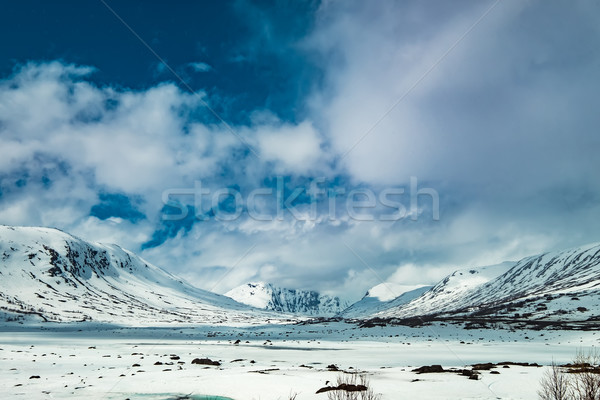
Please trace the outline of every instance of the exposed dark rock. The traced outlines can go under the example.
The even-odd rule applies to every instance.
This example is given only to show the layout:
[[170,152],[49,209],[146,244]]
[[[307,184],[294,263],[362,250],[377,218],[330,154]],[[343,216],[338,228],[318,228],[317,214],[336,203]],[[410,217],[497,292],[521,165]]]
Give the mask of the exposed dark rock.
[[221,364],[220,362],[211,360],[212,359],[206,358],[196,358],[192,360],[191,364],[205,365],[220,366]]
[[343,383],[337,386],[327,386],[323,387],[318,390],[317,390],[316,394],[332,391],[337,390],[343,390],[348,392],[352,392],[365,391],[368,389],[366,385],[361,385],[345,384]]
[[258,370],[252,371],[248,371],[252,373],[267,374],[270,372],[274,371],[278,371],[281,369],[277,368],[269,368],[271,369]]
[[540,367],[540,365],[536,363],[520,362],[513,362],[508,361],[504,362],[502,362],[495,364],[497,365],[508,366],[512,365],[515,366],[523,366],[536,367]]
[[496,365],[492,363],[481,363],[477,364],[473,364],[472,367],[473,370],[489,370],[496,367]]
[[424,373],[439,373],[446,372],[441,365],[432,365],[430,366],[423,366],[413,370],[411,371],[419,374]]

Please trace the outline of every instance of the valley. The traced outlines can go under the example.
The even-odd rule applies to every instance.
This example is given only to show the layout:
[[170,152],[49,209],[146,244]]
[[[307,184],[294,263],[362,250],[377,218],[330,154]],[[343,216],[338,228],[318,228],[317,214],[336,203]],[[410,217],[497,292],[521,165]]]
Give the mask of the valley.
[[196,288],[117,245],[90,243],[55,229],[0,226],[0,311],[0,385],[10,398],[171,399],[297,399],[330,399],[329,394],[339,392],[335,382],[366,382],[373,399],[403,399],[402,393],[418,393],[421,399],[535,399],[540,382],[552,363],[568,363],[580,349],[595,349],[600,341],[597,311],[600,307],[600,245],[594,244],[486,267],[460,268],[435,285],[417,288],[388,299],[381,294],[386,282],[371,290],[359,301],[348,306],[343,300],[311,291],[280,288],[259,282],[243,285],[224,296]]

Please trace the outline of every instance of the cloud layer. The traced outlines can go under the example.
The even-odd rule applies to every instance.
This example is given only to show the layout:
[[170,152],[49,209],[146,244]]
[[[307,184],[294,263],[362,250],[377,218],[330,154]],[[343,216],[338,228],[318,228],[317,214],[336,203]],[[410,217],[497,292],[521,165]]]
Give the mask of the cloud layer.
[[[311,30],[298,38],[294,54],[320,69],[320,79],[302,100],[306,108],[292,120],[282,120],[271,109],[253,109],[248,124],[217,122],[205,105],[217,108],[219,99],[202,92],[187,93],[170,81],[138,90],[93,84],[94,68],[57,61],[22,65],[0,82],[0,224],[55,226],[92,240],[116,242],[204,288],[223,292],[248,280],[263,280],[290,287],[317,289],[356,300],[369,288],[387,279],[404,286],[432,283],[456,267],[495,263],[535,253],[600,240],[600,182],[595,175],[600,169],[597,100],[600,84],[600,28],[593,17],[599,11],[593,3],[562,4],[500,2],[474,27],[492,3],[461,2],[432,11],[420,2],[323,2],[315,12]],[[334,201],[339,211],[330,218],[330,200],[322,196],[315,218],[296,218],[288,211],[269,221],[258,221],[247,214],[251,191],[284,187],[284,198],[301,188],[295,202],[299,215],[310,215],[310,197],[318,190],[365,188],[377,194],[386,189],[405,189],[405,195],[394,199],[409,208],[410,177],[418,177],[419,187],[435,188],[440,197],[440,221],[433,221],[429,196],[420,196],[419,218],[394,221],[359,221],[344,212],[344,196]],[[194,198],[180,192],[193,189],[198,182],[212,193],[223,188],[240,193],[242,214],[234,221],[216,221],[210,202],[194,203]],[[180,190],[177,204],[196,208],[184,221],[165,221],[164,192]],[[275,197],[256,196],[255,210],[277,216]],[[196,73],[212,73],[212,61],[180,66]],[[215,205],[232,213],[236,208],[223,200]]]

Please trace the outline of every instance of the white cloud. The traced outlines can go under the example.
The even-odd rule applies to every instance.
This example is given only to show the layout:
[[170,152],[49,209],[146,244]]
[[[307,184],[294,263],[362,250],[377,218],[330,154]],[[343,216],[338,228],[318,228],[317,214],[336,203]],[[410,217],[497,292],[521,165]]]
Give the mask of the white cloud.
[[[246,218],[227,223],[211,221],[196,223],[186,236],[182,231],[159,247],[141,252],[152,262],[192,280],[198,286],[223,292],[248,280],[271,280],[283,286],[313,288],[357,299],[384,279],[401,286],[430,284],[457,267],[491,264],[543,251],[600,240],[600,189],[596,171],[600,169],[597,102],[600,80],[597,69],[600,28],[585,4],[501,3],[344,158],[340,159],[465,31],[489,4],[462,3],[434,11],[420,3],[374,2],[324,2],[318,14],[314,31],[301,45],[323,62],[323,82],[307,100],[310,109],[298,124],[279,120],[269,109],[254,114],[250,124],[232,128],[258,151],[258,158],[227,127],[189,117],[191,111],[203,111],[197,97],[183,93],[172,83],[137,91],[95,86],[86,78],[94,69],[60,63],[30,64],[0,83],[0,223],[56,226],[89,239],[116,242],[134,250],[151,237],[159,222],[162,191],[171,188],[192,188],[197,179],[210,188],[239,184],[245,193],[277,175],[340,178],[335,185],[383,188],[389,185],[407,188],[410,176],[417,176],[420,186],[435,188],[440,193],[441,219],[433,222],[426,212],[417,219],[382,223],[353,221],[346,214],[331,222],[325,217],[308,222],[294,220],[287,214],[283,221],[262,222]],[[91,207],[99,202],[98,192],[123,193],[141,199],[136,205],[148,218],[134,223],[116,218],[101,220],[89,215]],[[272,205],[258,204],[266,212]],[[220,278],[235,265],[224,281]]]
[[[590,127],[598,123],[598,117],[584,106],[593,102],[593,94],[598,88],[596,64],[600,58],[598,52],[588,52],[597,42],[599,28],[587,15],[586,7],[557,6],[547,10],[541,3],[502,2],[422,80],[418,81],[482,14],[489,5],[482,3],[458,6],[444,14],[433,13],[425,4],[385,2],[374,5],[367,3],[325,3],[321,10],[319,27],[309,41],[309,46],[323,53],[326,65],[326,88],[313,99],[314,114],[322,119],[333,148],[340,155],[352,149],[342,161],[348,171],[360,181],[385,183],[404,183],[411,174],[423,180],[448,180],[458,186],[492,184],[518,184],[521,192],[535,190],[531,183],[550,186],[561,180],[578,179],[576,171],[585,170],[592,158],[581,144],[590,138]],[[357,146],[352,148],[379,120],[378,124]],[[401,98],[401,102],[381,120],[385,113]],[[581,20],[581,24],[574,26],[566,20]],[[561,30],[556,28],[554,21],[560,21]],[[535,25],[534,35],[528,27]]]
[[[234,136],[225,126],[203,124],[189,120],[186,116],[189,110],[202,107],[195,96],[183,93],[172,84],[164,84],[141,91],[118,90],[98,87],[83,80],[93,69],[53,62],[48,64],[30,64],[2,83],[0,90],[0,119],[2,123],[0,173],[7,174],[26,168],[35,157],[43,156],[48,168],[56,169],[58,164],[63,165],[69,178],[88,188],[100,187],[104,190],[140,195],[148,201],[143,204],[147,213],[156,213],[161,206],[160,201],[162,191],[169,188],[192,187],[195,180],[201,179],[212,180],[226,164],[231,164],[232,152],[247,151],[246,144],[239,140],[239,135],[249,134],[248,141],[257,139],[266,160],[276,162],[280,169],[288,173],[305,172],[314,168],[321,156],[319,136],[309,122],[296,125],[278,123],[241,128]],[[260,163],[252,156],[249,160],[241,159],[230,173],[248,173],[250,181],[262,173]],[[42,223],[41,218],[26,218],[31,223]],[[85,203],[89,211],[90,199],[88,194]],[[53,181],[53,187],[57,187],[59,181]],[[88,210],[81,209],[79,216]],[[44,196],[54,193],[51,189]]]
[[282,174],[291,172],[300,174],[318,170],[323,156],[321,147],[323,142],[318,133],[310,122],[305,121],[297,125],[284,124],[272,126],[261,126],[256,132],[256,136],[260,157],[266,161],[272,161],[276,163],[276,172]]
[[212,68],[209,64],[202,62],[195,62],[187,64],[196,72],[207,72],[211,70],[212,70]]

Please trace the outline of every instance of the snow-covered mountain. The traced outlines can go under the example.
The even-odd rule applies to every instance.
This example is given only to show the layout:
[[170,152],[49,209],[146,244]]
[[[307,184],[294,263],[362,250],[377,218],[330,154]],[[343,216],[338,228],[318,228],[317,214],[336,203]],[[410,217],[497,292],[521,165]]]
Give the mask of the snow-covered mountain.
[[196,288],[118,246],[86,242],[56,229],[0,226],[0,320],[31,318],[46,321],[81,321],[88,320],[129,325],[157,325],[174,323],[243,325],[292,321],[290,314],[316,316],[339,316],[350,319],[439,319],[536,321],[540,323],[560,321],[600,323],[600,243],[525,258],[517,262],[509,262],[493,266],[457,270],[433,287],[416,288],[390,300],[383,287],[373,288],[358,302],[349,307],[343,300],[311,291],[284,289],[261,283],[242,285],[223,296]]
[[[387,310],[391,313],[395,313],[401,309],[411,315],[419,315],[428,314],[450,308],[454,307],[460,299],[472,290],[500,276],[514,266],[515,262],[506,262],[501,264],[474,268],[462,269],[454,272],[446,277],[440,282],[417,296],[413,296],[409,301],[404,301],[397,304],[397,307],[389,306],[377,313],[377,317]],[[394,303],[395,299],[388,303]]]
[[408,291],[404,292],[400,295],[390,300],[384,300],[388,297],[379,295],[379,292],[384,291],[390,291],[390,289],[386,289],[387,284],[380,284],[369,290],[362,299],[340,312],[337,316],[339,317],[352,319],[366,316],[370,316],[376,313],[384,311],[407,303],[420,296],[427,291],[433,287],[431,286],[424,286]]
[[541,322],[564,321],[586,321],[591,322],[600,320],[597,313],[600,308],[600,242],[563,251],[552,252],[525,258],[515,263],[505,263],[495,266],[462,270],[454,272],[432,288],[410,302],[369,315],[363,314],[361,318],[405,318],[431,316],[438,318],[470,318],[524,320]]
[[277,322],[289,317],[257,310],[236,302],[230,298],[196,288],[118,246],[86,242],[56,229],[0,226],[0,313],[9,319],[18,320],[27,317],[47,321],[81,321],[88,320],[129,325],[156,325],[172,323],[211,324],[225,323],[238,324]]
[[348,303],[335,297],[320,294],[315,291],[289,289],[276,287],[271,284],[259,282],[260,283],[249,283],[235,288],[224,294],[238,302],[262,309],[295,314],[315,316],[333,316],[346,308]]

